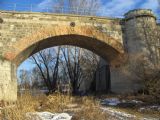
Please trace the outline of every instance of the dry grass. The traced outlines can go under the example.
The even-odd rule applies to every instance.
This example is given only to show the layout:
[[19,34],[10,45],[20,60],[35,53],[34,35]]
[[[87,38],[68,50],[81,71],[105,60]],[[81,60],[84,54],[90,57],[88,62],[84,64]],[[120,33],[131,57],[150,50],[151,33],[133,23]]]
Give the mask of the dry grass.
[[43,98],[39,101],[40,105],[39,109],[38,110],[38,111],[42,111],[57,112],[63,112],[64,110],[65,109],[66,109],[68,104],[72,104],[72,102],[74,98],[70,96],[61,94],[59,93],[54,93],[56,94],[50,95],[48,96]]
[[83,118],[85,120],[105,120],[110,119],[106,113],[102,113],[104,112],[99,108],[99,103],[98,103],[91,97],[73,97],[68,95],[64,95],[57,93],[52,95],[46,96],[42,94],[43,95],[35,96],[31,96],[30,93],[25,93],[24,95],[20,96],[19,97],[17,102],[13,105],[13,104],[9,107],[5,107],[3,111],[2,110],[3,118],[5,118],[8,120],[26,120],[26,118],[25,117],[27,112],[44,111],[46,111],[54,113],[66,112],[66,110],[73,109],[69,112],[73,111],[72,112],[74,111],[74,108],[70,108],[69,105],[77,105],[76,107],[80,109],[74,113],[73,120],[79,120]]
[[[47,96],[43,94],[39,94],[38,96],[30,96],[32,95],[28,92],[23,95],[18,97],[18,101],[16,103],[12,104],[5,104],[3,103],[4,108],[1,113],[3,118],[6,118],[6,120],[26,120],[26,118],[25,117],[27,112],[41,112],[46,111],[54,113],[60,113],[62,112],[73,113],[73,120],[82,120],[80,119],[87,120],[114,120],[114,118],[109,115],[105,112],[104,112],[100,109],[100,105],[95,98],[91,97],[79,97],[73,96],[75,97],[68,95],[64,95],[59,93],[55,93],[51,95]],[[137,111],[138,108],[127,108],[125,109],[121,108],[117,108],[117,110],[124,112],[131,113],[129,114],[134,114],[137,116],[141,116],[144,115],[138,112]],[[125,99],[124,98],[129,100],[131,99],[142,100],[146,99],[146,96],[115,96],[121,99]],[[156,117],[157,113],[155,113],[154,112],[153,117]],[[108,97],[112,97],[114,96],[110,96]],[[4,119],[0,118],[0,120],[2,119],[3,120]],[[150,113],[149,113],[149,114],[153,115]]]
[[86,120],[109,120],[112,118],[110,117],[109,116],[109,115],[101,110],[99,104],[100,103],[97,103],[94,99],[89,97],[89,98],[87,97],[86,97],[82,98],[82,100],[81,108],[82,108],[80,111],[76,112],[74,118],[73,116],[73,120],[83,120],[81,119]]
[[15,104],[11,104],[6,106],[6,104],[2,112],[3,116],[3,118],[6,118],[8,120],[24,120],[25,116],[26,113],[29,112],[35,112],[36,106],[37,108],[39,104],[38,99],[38,97],[33,97],[28,93],[23,94],[25,95],[20,96],[18,100]]

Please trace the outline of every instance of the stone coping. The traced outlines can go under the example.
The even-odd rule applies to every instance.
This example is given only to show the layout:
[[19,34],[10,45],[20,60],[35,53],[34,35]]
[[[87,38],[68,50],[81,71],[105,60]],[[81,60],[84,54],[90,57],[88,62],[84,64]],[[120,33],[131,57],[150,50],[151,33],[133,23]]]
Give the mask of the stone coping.
[[132,10],[128,12],[123,16],[125,16],[125,20],[127,20],[139,17],[151,17],[155,18],[156,21],[156,16],[154,14],[151,9],[134,9],[136,10]]
[[115,20],[119,20],[119,21],[123,19],[124,18],[119,18],[105,17],[98,16],[84,15],[69,14],[63,14],[59,13],[61,14],[53,13],[39,12],[27,12],[19,11],[21,12],[17,11],[8,11],[0,10],[0,13],[4,13],[19,14],[40,14],[47,15],[62,16],[77,17],[82,17],[96,19],[104,19]]

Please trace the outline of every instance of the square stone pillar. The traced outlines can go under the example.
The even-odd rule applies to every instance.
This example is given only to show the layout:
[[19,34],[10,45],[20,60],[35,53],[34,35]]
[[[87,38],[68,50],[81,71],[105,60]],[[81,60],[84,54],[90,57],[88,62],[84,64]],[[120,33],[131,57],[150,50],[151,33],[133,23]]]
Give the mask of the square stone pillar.
[[9,61],[4,60],[0,60],[0,100],[9,101],[16,101],[17,99],[17,86],[16,71],[16,66]]
[[132,93],[136,93],[137,91],[142,89],[143,87],[143,83],[141,82],[144,82],[139,80],[136,78],[137,77],[133,75],[126,71],[125,72],[125,68],[122,66],[118,66],[120,67],[115,68],[117,67],[112,67],[110,68],[111,74],[111,91],[115,93],[121,94]]

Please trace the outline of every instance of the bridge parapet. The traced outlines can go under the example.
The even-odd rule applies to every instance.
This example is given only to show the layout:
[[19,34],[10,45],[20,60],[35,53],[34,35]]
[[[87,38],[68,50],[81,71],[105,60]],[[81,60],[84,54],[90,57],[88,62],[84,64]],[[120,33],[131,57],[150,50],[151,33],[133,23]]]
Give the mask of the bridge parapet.
[[39,30],[46,27],[49,27],[54,26],[52,27],[61,26],[70,26],[71,22],[75,22],[75,26],[88,26],[92,27],[105,34],[118,40],[119,40],[120,43],[122,43],[122,34],[121,30],[120,19],[116,19],[99,17],[90,16],[70,15],[55,14],[45,13],[38,13],[18,12],[14,12],[0,11],[2,22],[0,25],[0,34],[1,32],[0,39],[0,49],[3,51],[7,50],[4,48],[8,48],[11,47],[14,43],[18,41],[22,38],[29,35],[34,33]]

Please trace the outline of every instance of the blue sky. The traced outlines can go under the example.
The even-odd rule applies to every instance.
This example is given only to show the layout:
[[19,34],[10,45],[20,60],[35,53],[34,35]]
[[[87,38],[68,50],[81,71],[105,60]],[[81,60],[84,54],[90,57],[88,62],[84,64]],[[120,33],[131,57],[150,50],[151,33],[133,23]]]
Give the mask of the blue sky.
[[[158,0],[102,0],[102,4],[103,2],[101,9],[104,11],[101,13],[103,16],[116,17],[121,17],[127,12],[130,10],[135,9],[144,8],[148,9],[152,9],[157,16],[159,16],[160,11],[158,11]],[[57,1],[55,0],[0,0],[0,10],[3,9],[11,9],[15,3],[22,9],[32,4],[34,5],[34,9],[38,11],[42,11],[43,8],[46,8],[46,6],[52,7],[50,5],[54,4]],[[30,69],[33,65],[28,62],[29,61],[25,61],[19,68],[20,69]]]
[[[156,15],[158,12],[158,0],[102,0],[102,4],[103,3],[101,8],[103,9],[103,16],[114,16],[118,17],[119,16],[124,16],[122,15],[130,10],[134,9],[143,8],[152,9],[155,13]],[[11,8],[11,4],[16,3],[18,4],[16,5],[22,8],[28,7],[31,3],[32,4],[34,5],[34,9],[40,11],[47,6],[51,7],[51,5],[55,3],[58,0],[0,0],[0,8],[7,8],[7,6],[10,6]]]

